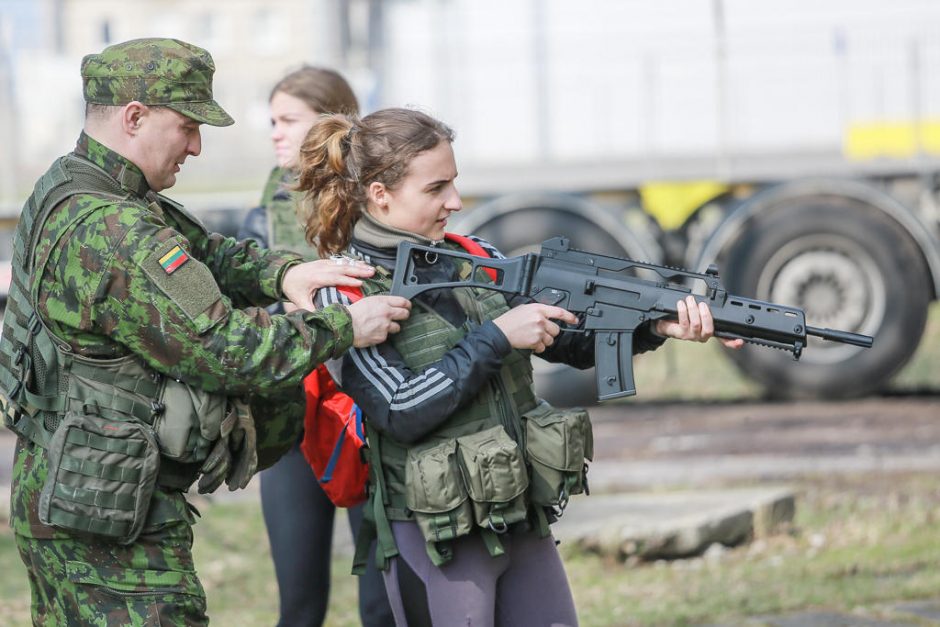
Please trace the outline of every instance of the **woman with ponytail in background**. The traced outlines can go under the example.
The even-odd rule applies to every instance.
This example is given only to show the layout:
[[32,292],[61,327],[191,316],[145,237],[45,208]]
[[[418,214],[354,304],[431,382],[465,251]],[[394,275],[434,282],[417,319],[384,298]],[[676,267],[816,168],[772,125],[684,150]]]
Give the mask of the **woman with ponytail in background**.
[[[332,537],[336,508],[324,493],[300,449],[299,441],[270,468],[260,474],[262,508],[277,579],[280,604],[279,625],[285,627],[305,626],[318,627],[325,621],[330,591]],[[305,239],[305,230],[298,216],[299,193],[292,191],[297,179],[300,147],[309,130],[322,114],[334,112],[358,113],[358,102],[350,86],[341,75],[330,69],[305,66],[281,78],[272,90],[269,101],[274,149],[277,165],[271,172],[259,206],[249,212],[238,235],[239,239],[251,237],[268,248],[287,249],[316,259],[316,251]],[[380,573],[372,565],[359,579],[359,614],[364,627],[385,627],[393,622]],[[357,534],[362,515],[362,505],[347,509],[353,537]]]

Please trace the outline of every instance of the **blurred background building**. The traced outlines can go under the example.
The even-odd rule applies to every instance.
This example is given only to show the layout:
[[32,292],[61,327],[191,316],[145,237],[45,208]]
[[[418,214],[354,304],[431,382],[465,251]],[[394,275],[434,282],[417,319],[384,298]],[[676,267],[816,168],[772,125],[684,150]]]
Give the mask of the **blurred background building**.
[[140,0],[0,0],[0,203],[19,205],[33,180],[53,157],[71,148],[83,111],[78,70],[81,57],[118,41],[145,36],[173,36],[209,48],[217,63],[216,96],[238,121],[234,129],[207,129],[204,155],[185,168],[176,192],[254,189],[271,161],[266,104],[269,88],[281,74],[306,62],[337,67],[351,79],[367,111],[383,106],[409,104],[426,108],[458,130],[458,158],[471,169],[514,163],[635,159],[646,163],[636,178],[669,178],[678,173],[674,158],[815,153],[906,156],[940,149],[940,4],[927,0],[793,0],[769,4],[744,0],[676,0],[666,3],[637,0],[527,0],[509,3],[492,0]]

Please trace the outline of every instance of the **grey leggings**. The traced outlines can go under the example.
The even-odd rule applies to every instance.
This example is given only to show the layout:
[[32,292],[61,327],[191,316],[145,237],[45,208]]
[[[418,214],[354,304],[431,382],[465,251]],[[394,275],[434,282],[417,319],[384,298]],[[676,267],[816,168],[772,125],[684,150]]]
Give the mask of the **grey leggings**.
[[506,553],[497,557],[490,557],[479,533],[453,541],[453,560],[440,567],[434,567],[426,553],[425,542],[415,522],[392,522],[392,530],[401,555],[391,560],[390,567],[383,576],[397,627],[453,626],[468,627],[571,627],[577,625],[576,611],[564,568],[552,537],[540,538],[534,531],[514,530],[499,537]]

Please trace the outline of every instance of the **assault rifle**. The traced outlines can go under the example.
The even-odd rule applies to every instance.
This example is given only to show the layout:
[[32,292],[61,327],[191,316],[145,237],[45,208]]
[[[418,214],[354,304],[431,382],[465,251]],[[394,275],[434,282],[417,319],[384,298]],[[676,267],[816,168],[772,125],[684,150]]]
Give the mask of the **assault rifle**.
[[[399,245],[391,292],[410,299],[427,290],[472,286],[528,296],[538,302],[562,307],[580,317],[578,327],[564,330],[583,332],[593,331],[595,335],[595,359],[598,399],[602,401],[636,394],[632,365],[633,332],[644,322],[677,317],[676,302],[693,292],[690,282],[704,282],[704,294],[695,294],[696,301],[708,303],[713,316],[716,336],[789,351],[798,360],[810,335],[837,342],[868,348],[872,346],[873,337],[850,332],[807,326],[803,309],[730,295],[719,279],[717,267],[711,266],[703,273],[586,252],[570,248],[568,238],[558,237],[543,242],[541,252],[505,259],[484,258],[461,252],[403,242]],[[468,280],[420,284],[415,262],[435,263],[438,257],[460,258],[473,265]]]

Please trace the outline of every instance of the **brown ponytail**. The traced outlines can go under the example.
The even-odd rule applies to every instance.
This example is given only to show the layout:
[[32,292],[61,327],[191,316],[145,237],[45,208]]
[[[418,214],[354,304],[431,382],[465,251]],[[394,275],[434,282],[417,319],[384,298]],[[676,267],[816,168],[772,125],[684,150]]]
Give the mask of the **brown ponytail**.
[[304,214],[307,241],[316,243],[321,256],[345,250],[351,240],[354,227],[366,205],[366,191],[372,182],[378,181],[393,190],[406,175],[408,166],[414,157],[437,146],[442,141],[453,142],[454,132],[444,124],[423,112],[407,109],[391,108],[378,111],[360,120],[354,115],[335,114],[322,116],[307,135],[300,152],[300,173],[297,189],[306,192]]
[[356,117],[334,114],[321,117],[308,134],[300,150],[300,173],[296,189],[306,192],[302,210],[304,214],[306,240],[312,244],[316,243],[320,255],[324,256],[346,249],[352,234],[352,229],[359,216],[359,208],[363,202],[362,189],[348,169],[350,135],[356,121]]

